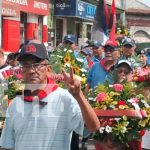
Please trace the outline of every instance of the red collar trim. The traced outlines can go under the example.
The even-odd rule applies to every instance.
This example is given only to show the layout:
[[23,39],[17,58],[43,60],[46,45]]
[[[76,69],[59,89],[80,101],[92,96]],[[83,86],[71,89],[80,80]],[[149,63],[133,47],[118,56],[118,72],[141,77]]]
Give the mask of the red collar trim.
[[39,102],[40,101],[48,95],[53,92],[58,88],[58,85],[54,83],[56,82],[52,81],[54,80],[48,79],[48,84],[46,86],[43,90],[39,90],[38,94],[33,96],[32,94],[31,96],[31,91],[24,91],[24,101],[31,102],[34,100],[34,96],[37,96],[39,98]]
[[101,60],[100,63],[102,67],[105,71],[109,71],[108,70],[105,65],[106,61],[105,57],[104,59]]

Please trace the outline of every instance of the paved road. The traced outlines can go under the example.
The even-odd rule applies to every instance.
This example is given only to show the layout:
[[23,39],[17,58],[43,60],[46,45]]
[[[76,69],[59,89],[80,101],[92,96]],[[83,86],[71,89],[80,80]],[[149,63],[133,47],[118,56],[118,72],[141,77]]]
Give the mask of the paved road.
[[88,140],[86,144],[87,148],[88,149],[82,149],[81,146],[82,148],[81,139],[80,137],[80,145],[79,143],[80,150],[95,150],[94,141],[91,139]]
[[[80,150],[95,150],[94,141],[91,139],[88,140],[86,144],[87,148],[88,149],[82,149],[81,146],[82,148],[81,140],[82,138],[80,136],[80,145],[79,143]],[[2,148],[0,148],[0,150],[5,150]]]

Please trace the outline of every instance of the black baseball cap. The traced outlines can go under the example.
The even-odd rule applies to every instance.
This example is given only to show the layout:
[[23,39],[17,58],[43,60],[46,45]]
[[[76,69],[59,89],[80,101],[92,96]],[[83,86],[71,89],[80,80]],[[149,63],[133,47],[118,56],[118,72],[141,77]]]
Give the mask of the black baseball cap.
[[135,41],[131,38],[127,38],[123,40],[123,46],[130,45],[132,47],[136,46],[135,45]]
[[103,47],[103,44],[99,41],[92,41],[90,46],[93,47],[100,48],[98,47]]
[[44,44],[36,43],[29,43],[31,44],[24,45],[21,49],[17,59],[19,61],[21,61],[24,57],[25,56],[31,55],[36,57],[40,59],[44,59],[42,60],[46,59],[49,60],[46,48]]
[[68,41],[72,43],[77,43],[77,37],[76,36],[72,34],[69,34],[65,36],[63,41],[66,42],[64,41]]

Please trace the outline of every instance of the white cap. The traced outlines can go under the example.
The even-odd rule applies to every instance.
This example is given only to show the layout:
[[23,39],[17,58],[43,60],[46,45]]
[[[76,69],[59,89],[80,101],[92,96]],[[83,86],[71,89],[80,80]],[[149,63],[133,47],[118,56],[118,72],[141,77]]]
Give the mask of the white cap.
[[122,64],[127,64],[131,70],[133,70],[131,62],[127,60],[123,59],[124,60],[119,60],[116,67],[118,67]]

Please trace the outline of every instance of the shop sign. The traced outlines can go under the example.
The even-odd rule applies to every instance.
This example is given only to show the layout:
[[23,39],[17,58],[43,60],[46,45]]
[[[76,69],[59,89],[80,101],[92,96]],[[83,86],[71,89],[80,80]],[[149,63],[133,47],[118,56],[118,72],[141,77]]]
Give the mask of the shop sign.
[[78,0],[65,0],[67,1],[61,0],[55,0],[54,7],[54,15],[57,16],[70,16],[77,17],[88,20],[93,21],[94,19],[95,12],[96,10],[96,6],[89,3]]
[[54,15],[57,16],[75,16],[76,14],[76,0],[65,0],[67,1],[61,0],[55,0],[54,5]]
[[28,6],[28,1],[26,0],[7,0],[5,1],[15,3],[20,5],[24,5]]
[[[9,8],[9,5],[13,5],[16,6],[16,12],[17,10],[21,11],[31,13],[43,15],[48,15],[49,13],[49,0],[3,0],[3,3],[7,4]],[[13,11],[13,13],[15,13],[14,10]],[[12,11],[12,10],[8,10],[11,11]]]
[[94,19],[95,14],[96,10],[96,6],[89,3],[88,3],[81,1],[78,0],[77,3],[77,14],[76,12],[77,17],[78,17],[89,20],[93,21]]
[[15,16],[16,17],[20,15],[20,11],[13,5],[4,3],[2,5],[2,10],[1,8],[2,13],[1,11],[2,15],[9,16]]

